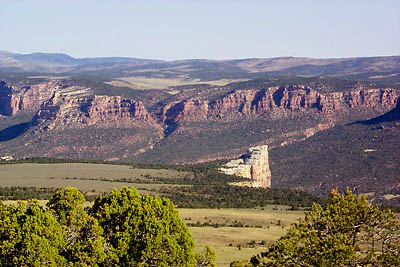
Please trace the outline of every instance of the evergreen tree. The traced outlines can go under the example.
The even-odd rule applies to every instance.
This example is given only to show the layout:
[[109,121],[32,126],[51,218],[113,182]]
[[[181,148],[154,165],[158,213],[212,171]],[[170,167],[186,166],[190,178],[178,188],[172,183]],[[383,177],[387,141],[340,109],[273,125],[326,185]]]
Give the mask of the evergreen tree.
[[[311,212],[307,213],[304,220],[297,223],[266,252],[252,258],[250,266],[352,266],[400,266],[400,223],[391,211],[383,211],[371,205],[363,196],[357,197],[348,190],[342,195],[336,190],[332,191],[329,204],[324,208],[315,203]],[[250,262],[243,262],[234,266],[247,266]]]
[[65,258],[61,256],[65,244],[64,242],[62,228],[54,218],[51,213],[40,206],[37,200],[31,200],[26,204],[22,202],[18,202],[17,206],[5,205],[0,201],[0,260],[1,266],[63,266],[66,262]]
[[215,261],[216,259],[216,255],[214,251],[211,247],[207,246],[206,245],[202,253],[196,253],[195,257],[197,262],[196,267],[216,267]]
[[192,266],[196,263],[192,252],[194,244],[187,227],[181,219],[172,202],[167,199],[145,195],[141,196],[135,189],[122,188],[121,191],[114,189],[109,195],[97,198],[91,210],[91,214],[97,219],[104,230],[104,236],[106,240],[106,246],[109,248],[107,266]]
[[47,204],[48,207],[62,227],[65,241],[65,247],[62,254],[67,260],[70,266],[97,266],[105,260],[106,255],[104,249],[105,242],[103,236],[103,230],[96,219],[88,215],[84,210],[82,205],[85,201],[83,194],[76,188],[67,187],[66,189],[60,190],[51,198]]

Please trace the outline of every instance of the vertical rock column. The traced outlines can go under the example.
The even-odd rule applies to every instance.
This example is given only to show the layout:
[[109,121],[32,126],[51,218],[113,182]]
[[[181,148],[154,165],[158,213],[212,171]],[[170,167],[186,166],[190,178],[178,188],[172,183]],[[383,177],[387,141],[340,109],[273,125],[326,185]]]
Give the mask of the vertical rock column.
[[264,146],[250,147],[247,154],[238,159],[233,160],[224,165],[220,170],[226,174],[235,175],[247,178],[249,178],[250,182],[245,182],[235,183],[235,185],[267,188],[271,187],[271,174],[269,166],[268,149],[268,145],[262,145]]
[[251,166],[250,170],[250,174],[252,181],[252,186],[255,187],[269,188],[271,185],[271,174],[269,166],[268,149],[268,145],[263,145],[265,146],[261,146],[253,147],[249,148],[249,153],[250,157],[246,160],[245,159],[245,163]]

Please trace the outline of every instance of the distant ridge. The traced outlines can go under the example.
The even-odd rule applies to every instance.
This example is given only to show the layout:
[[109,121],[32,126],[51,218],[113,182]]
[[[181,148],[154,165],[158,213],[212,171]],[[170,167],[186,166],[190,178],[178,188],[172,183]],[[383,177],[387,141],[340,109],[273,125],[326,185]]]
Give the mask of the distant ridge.
[[[69,68],[77,67],[87,65],[95,65],[107,63],[133,63],[156,62],[160,62],[160,60],[147,59],[123,57],[107,57],[85,58],[75,58],[63,53],[49,53],[37,52],[29,54],[22,54],[7,52],[9,51],[0,51],[0,67],[5,68],[17,68],[21,71],[55,72],[69,71]],[[61,69],[66,68],[68,69]]]
[[[166,61],[162,60],[124,57],[109,57],[75,58],[63,53],[44,53],[40,52],[28,54],[22,54],[0,51],[0,71],[13,72],[61,73],[100,72],[113,72],[116,77],[138,72],[135,76],[139,76],[143,71],[147,75],[154,75],[145,72],[155,72],[159,69],[169,69],[170,77],[188,75],[192,78],[208,79],[235,78],[244,74],[265,73],[274,76],[298,75],[303,76],[339,76],[392,72],[388,75],[400,75],[400,56],[355,57],[351,58],[325,58],[321,59],[304,57],[284,57],[239,59],[225,60],[191,59]],[[248,78],[255,78],[254,75]]]

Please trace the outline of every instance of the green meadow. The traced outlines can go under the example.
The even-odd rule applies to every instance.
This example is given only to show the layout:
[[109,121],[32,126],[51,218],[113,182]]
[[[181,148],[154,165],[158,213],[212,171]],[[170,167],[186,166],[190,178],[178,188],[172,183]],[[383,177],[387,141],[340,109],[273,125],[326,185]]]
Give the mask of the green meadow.
[[[0,187],[7,187],[15,186],[34,187],[63,188],[69,186],[76,187],[84,192],[98,192],[96,193],[106,192],[114,188],[120,188],[124,186],[138,188],[141,193],[148,193],[145,191],[159,188],[163,184],[147,183],[141,182],[148,177],[167,178],[184,178],[187,173],[173,170],[159,169],[137,169],[130,166],[120,165],[98,164],[74,163],[46,164],[24,163],[22,164],[0,164]],[[124,179],[130,182],[123,182]],[[141,180],[137,182],[134,180]]]
[[[198,222],[203,225],[205,223],[214,224],[214,226],[207,226],[199,227],[193,226],[189,227],[191,233],[196,244],[196,251],[201,251],[206,245],[210,246],[215,250],[217,258],[217,266],[225,267],[235,260],[245,260],[263,251],[286,232],[289,227],[300,218],[304,217],[304,212],[298,211],[288,211],[286,206],[278,206],[273,205],[260,209],[178,209],[182,219],[189,225],[195,224]],[[240,225],[240,227],[215,227],[216,223],[230,225]]]

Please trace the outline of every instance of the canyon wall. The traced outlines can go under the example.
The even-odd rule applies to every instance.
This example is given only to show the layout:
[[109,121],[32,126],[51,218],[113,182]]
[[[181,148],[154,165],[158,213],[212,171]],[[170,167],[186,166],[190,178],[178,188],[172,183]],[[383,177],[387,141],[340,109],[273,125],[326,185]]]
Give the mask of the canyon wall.
[[[187,136],[204,132],[207,123],[214,123],[216,129],[226,127],[220,124],[230,124],[234,122],[239,125],[246,121],[291,119],[306,116],[308,120],[315,121],[315,125],[310,123],[302,128],[300,124],[298,128],[291,131],[305,131],[300,137],[281,139],[281,144],[289,143],[312,135],[317,131],[332,127],[338,123],[345,123],[360,119],[367,119],[387,112],[395,107],[399,97],[398,91],[389,88],[379,89],[354,88],[346,91],[322,94],[306,86],[300,85],[281,86],[265,88],[229,91],[215,99],[209,100],[193,97],[189,97],[179,101],[172,101],[159,105],[158,109],[149,110],[143,102],[116,96],[107,96],[93,95],[93,89],[65,84],[61,81],[53,80],[29,86],[10,85],[0,80],[0,116],[12,116],[24,111],[37,112],[29,125],[40,132],[51,130],[60,130],[68,128],[83,128],[91,126],[101,128],[145,128],[150,129],[161,138],[166,138],[173,134]],[[265,138],[262,143],[267,143]]]
[[157,128],[161,128],[146,110],[142,102],[123,98],[119,96],[87,96],[87,88],[79,91],[56,93],[48,100],[44,102],[32,120],[31,124],[40,126],[43,130],[62,129],[67,127],[72,128],[82,128],[90,126],[107,127],[114,127],[125,128],[151,125]]
[[[385,112],[395,107],[399,96],[398,91],[391,89],[371,89],[359,88],[349,91],[321,94],[307,86],[296,85],[232,91],[212,101],[191,98],[165,104],[158,110],[149,112],[142,102],[120,97],[96,96],[91,98],[85,97],[91,94],[90,88],[63,85],[60,81],[54,80],[30,86],[11,86],[0,80],[0,115],[12,116],[22,111],[40,111],[36,118],[42,121],[40,117],[50,119],[61,119],[64,124],[90,126],[99,123],[127,124],[134,122],[138,124],[159,124],[159,127],[179,124],[183,122],[216,121],[222,120],[226,121],[239,120],[245,118],[255,118],[259,116],[268,116],[277,118],[284,117],[291,113],[306,112],[315,116],[329,116],[341,113],[351,113],[354,109],[375,110],[381,113]],[[53,114],[58,111],[58,115]]]
[[340,112],[348,113],[350,110],[358,108],[367,109],[376,109],[381,112],[389,110],[395,107],[399,96],[397,91],[390,89],[360,89],[349,91],[325,94],[321,94],[308,87],[300,85],[294,86],[284,86],[258,90],[240,90],[229,93],[219,99],[213,101],[190,99],[183,101],[169,104],[164,106],[161,112],[160,120],[167,123],[177,123],[183,121],[191,122],[205,120],[236,120],[243,117],[255,117],[266,114],[273,117],[282,116],[291,112],[306,111],[311,111],[318,115],[325,116]]
[[36,85],[26,86],[11,86],[4,81],[0,81],[0,114],[6,116],[11,116],[15,115],[20,112],[25,111],[35,111],[39,109],[42,103],[50,98],[53,93],[62,89],[63,87],[59,81],[50,81],[42,83]]
[[[399,98],[398,91],[390,88],[378,89],[354,88],[341,92],[327,93],[323,94],[304,85],[296,85],[228,91],[226,87],[219,87],[211,97],[208,90],[168,97],[156,104],[115,96],[94,95],[94,89],[72,84],[67,81],[53,81],[28,86],[12,85],[0,81],[0,116],[12,117],[26,111],[36,112],[30,122],[10,127],[3,132],[4,140],[15,140],[20,143],[16,149],[10,142],[2,142],[2,151],[8,146],[8,153],[19,157],[44,155],[48,156],[90,158],[94,157],[86,151],[95,151],[97,158],[135,158],[144,162],[165,161],[166,157],[174,163],[191,163],[230,158],[241,154],[248,147],[267,143],[271,147],[282,146],[303,140],[318,132],[340,124],[369,119],[379,116],[395,108]],[[253,163],[250,157],[240,159],[235,163],[237,167],[236,172],[248,178],[269,176],[269,170],[262,167],[268,163],[257,160]],[[270,187],[270,181],[253,179],[250,186]]]

